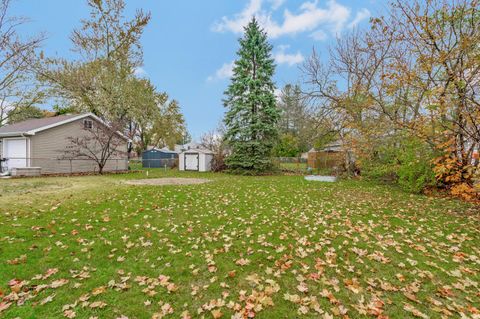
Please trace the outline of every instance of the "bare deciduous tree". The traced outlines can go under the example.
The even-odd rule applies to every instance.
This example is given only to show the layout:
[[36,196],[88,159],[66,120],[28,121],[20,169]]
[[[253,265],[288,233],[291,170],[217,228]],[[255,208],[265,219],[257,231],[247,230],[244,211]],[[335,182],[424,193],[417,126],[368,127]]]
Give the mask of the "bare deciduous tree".
[[150,21],[150,14],[139,9],[131,20],[124,17],[125,1],[121,0],[89,0],[90,17],[81,21],[81,26],[73,30],[71,37],[74,52],[78,54],[77,59],[73,61],[62,58],[45,58],[37,71],[41,80],[49,86],[51,95],[59,98],[61,102],[74,107],[75,111],[82,112],[88,111],[112,121],[125,120],[132,116],[138,105],[131,101],[136,98],[136,93],[132,87],[135,68],[140,67],[143,59],[140,39],[144,29]]
[[95,121],[92,121],[91,127],[83,127],[84,133],[82,136],[70,137],[68,139],[70,143],[69,147],[65,152],[64,159],[86,159],[95,162],[99,169],[98,173],[102,174],[105,167],[109,160],[111,160],[127,154],[126,143],[127,143],[126,138],[121,135],[120,130],[125,127],[125,123],[121,122],[108,123]]
[[200,139],[200,145],[206,149],[210,150],[214,153],[212,165],[212,171],[221,171],[226,169],[225,160],[226,155],[227,157],[228,151],[227,146],[223,138],[225,132],[225,128],[221,123],[217,130],[208,132],[202,135]]
[[42,100],[42,95],[35,84],[34,74],[32,71],[32,66],[35,62],[36,58],[36,49],[38,49],[44,39],[42,34],[28,38],[24,38],[20,37],[18,30],[22,25],[28,22],[28,18],[9,16],[10,0],[0,0],[0,126],[5,125],[8,121],[9,116],[17,111],[22,107],[26,107],[34,105]]
[[330,52],[330,58],[325,65],[314,52],[304,67],[308,95],[323,114],[333,114],[337,128],[357,144],[360,155],[375,155],[379,145],[391,137],[395,148],[399,139],[406,134],[425,143],[434,151],[443,153],[444,160],[436,161],[435,171],[439,182],[445,184],[460,183],[463,190],[472,186],[474,151],[480,147],[480,104],[479,99],[480,81],[479,50],[480,34],[480,3],[476,0],[449,1],[445,0],[405,1],[395,0],[386,15],[371,20],[371,28],[361,32],[355,31],[340,38]]

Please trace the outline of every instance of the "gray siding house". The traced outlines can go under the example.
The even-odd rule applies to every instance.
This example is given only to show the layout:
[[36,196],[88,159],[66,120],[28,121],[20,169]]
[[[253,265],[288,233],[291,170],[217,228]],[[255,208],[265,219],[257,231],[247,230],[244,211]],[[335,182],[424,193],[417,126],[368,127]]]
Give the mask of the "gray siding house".
[[[14,168],[40,167],[43,174],[93,172],[98,171],[97,163],[84,157],[73,158],[68,155],[73,146],[71,139],[84,137],[88,134],[92,134],[88,129],[95,125],[105,125],[103,121],[90,112],[85,114],[63,115],[48,118],[32,119],[17,123],[0,127],[0,159],[8,159],[2,162],[3,168],[10,170]],[[119,133],[118,138],[124,140],[118,150],[118,155],[112,156],[105,166],[103,171],[128,170],[127,149],[129,140]]]

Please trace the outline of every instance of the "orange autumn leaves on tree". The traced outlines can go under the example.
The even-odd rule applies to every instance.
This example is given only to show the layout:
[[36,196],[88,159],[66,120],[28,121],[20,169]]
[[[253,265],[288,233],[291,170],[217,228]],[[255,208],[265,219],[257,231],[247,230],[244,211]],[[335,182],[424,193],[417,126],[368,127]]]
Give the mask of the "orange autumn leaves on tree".
[[[480,32],[477,27],[480,20],[479,1],[459,1],[455,3],[439,0],[429,0],[424,2],[416,1],[410,5],[398,0],[393,6],[392,17],[380,20],[379,25],[383,27],[383,32],[386,36],[390,34],[398,38],[397,42],[405,49],[406,58],[398,59],[394,78],[398,86],[406,86],[411,92],[408,97],[418,106],[418,115],[410,124],[409,129],[415,135],[430,143],[441,155],[433,160],[435,177],[439,185],[444,186],[454,195],[472,200],[477,195],[473,184],[478,163],[473,157],[480,144],[480,114],[478,92],[480,82],[478,61],[480,51],[477,45],[480,39]],[[394,26],[390,23],[394,20],[399,22]]]
[[434,159],[434,170],[437,180],[442,181],[449,190],[452,195],[463,198],[467,200],[471,200],[478,197],[477,191],[475,188],[474,181],[478,168],[471,164],[464,165],[461,160],[461,159],[456,156],[455,138],[452,138],[439,146],[443,152],[443,155]]
[[[332,49],[327,63],[314,52],[304,65],[303,72],[306,79],[307,95],[323,113],[335,114],[335,130],[339,137],[355,153],[356,163],[365,174],[368,165],[380,173],[393,173],[394,179],[401,180],[398,168],[415,168],[418,161],[423,161],[424,165],[417,165],[418,171],[407,172],[407,179],[428,180],[425,169],[433,165],[437,185],[446,188],[454,195],[471,199],[477,195],[474,187],[478,161],[474,156],[480,147],[480,66],[478,62],[480,57],[480,27],[480,5],[478,1],[462,0],[453,2],[445,0],[405,1],[396,0],[391,5],[387,14],[381,17],[371,19],[371,28],[367,30],[356,30],[339,38]],[[403,154],[409,141],[423,144],[411,154]],[[406,157],[413,162],[405,162]]]

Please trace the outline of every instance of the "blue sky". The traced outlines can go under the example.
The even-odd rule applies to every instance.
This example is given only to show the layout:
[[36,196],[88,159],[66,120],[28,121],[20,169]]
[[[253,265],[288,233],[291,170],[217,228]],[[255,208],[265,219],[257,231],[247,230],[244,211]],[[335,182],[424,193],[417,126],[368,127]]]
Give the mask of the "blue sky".
[[[188,128],[194,138],[198,138],[202,133],[216,128],[224,113],[222,102],[223,92],[228,84],[231,67],[238,45],[237,39],[241,36],[242,26],[255,14],[269,34],[274,47],[273,54],[277,62],[276,83],[279,88],[288,83],[301,82],[299,67],[304,59],[310,54],[313,47],[323,56],[328,55],[328,47],[336,36],[354,27],[361,28],[367,26],[369,17],[383,11],[385,4],[383,0],[201,0],[127,0],[126,16],[130,18],[138,7],[151,12],[152,20],[145,30],[142,40],[144,52],[144,65],[138,73],[150,78],[159,90],[168,92],[170,97],[179,101],[186,119]],[[72,56],[69,36],[73,28],[79,26],[80,19],[87,18],[89,12],[85,0],[15,0],[11,13],[31,18],[31,22],[21,30],[26,35],[42,31],[48,36],[43,46],[46,55]]]

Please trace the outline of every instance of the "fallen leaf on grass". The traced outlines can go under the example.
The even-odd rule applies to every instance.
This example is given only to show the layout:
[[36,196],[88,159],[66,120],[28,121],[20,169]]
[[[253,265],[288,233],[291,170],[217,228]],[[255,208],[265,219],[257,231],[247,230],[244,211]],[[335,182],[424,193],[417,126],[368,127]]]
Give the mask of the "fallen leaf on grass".
[[9,302],[0,302],[0,313],[5,310],[9,308],[11,305],[11,303]]
[[211,313],[214,319],[218,319],[222,317],[223,315],[223,313],[218,309],[214,309],[216,310],[212,310]]
[[63,286],[69,282],[69,280],[65,279],[54,280],[50,285],[50,288],[58,288],[62,286]]
[[27,262],[27,256],[25,255],[21,255],[20,257],[12,259],[13,260],[6,260],[7,264],[11,265],[15,265],[24,264]]
[[92,295],[96,296],[97,295],[104,293],[106,291],[106,287],[104,286],[99,286],[101,287],[94,288],[92,291]]
[[55,296],[55,294],[53,294],[49,296],[40,301],[40,305],[43,305],[52,301],[53,301],[53,299]]
[[235,263],[238,265],[243,266],[248,265],[250,264],[250,260],[243,258],[238,259]]
[[105,302],[101,301],[95,301],[97,302],[93,302],[88,306],[93,309],[96,308],[103,308],[107,306],[107,304]]
[[405,303],[403,309],[411,313],[416,317],[423,318],[423,319],[427,319],[430,317],[425,314],[421,312],[412,305],[407,303]]

